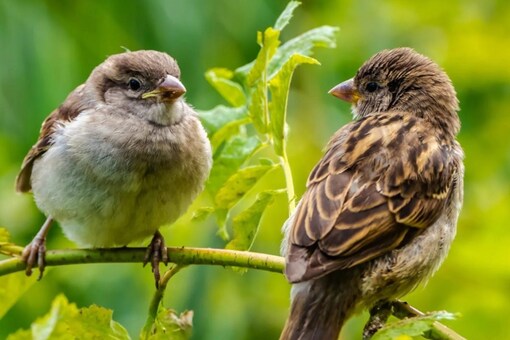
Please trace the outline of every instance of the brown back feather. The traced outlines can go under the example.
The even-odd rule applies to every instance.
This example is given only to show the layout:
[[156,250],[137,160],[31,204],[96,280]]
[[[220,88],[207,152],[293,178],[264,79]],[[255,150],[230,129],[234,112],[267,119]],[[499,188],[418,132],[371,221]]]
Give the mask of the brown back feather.
[[57,127],[61,124],[72,120],[78,116],[80,112],[86,109],[89,102],[83,99],[83,89],[84,85],[81,85],[72,92],[70,94],[62,105],[53,111],[43,122],[37,142],[32,147],[26,155],[22,164],[21,169],[16,179],[16,190],[19,192],[29,192],[31,189],[31,177],[33,165],[35,160],[46,152],[53,142],[53,135]]
[[312,172],[308,181],[307,189],[296,211],[290,233],[290,245],[287,257],[286,274],[290,282],[298,282],[320,277],[334,270],[349,268],[372,259],[403,245],[410,240],[410,236],[434,223],[441,213],[450,192],[452,175],[456,172],[461,161],[451,149],[460,147],[454,142],[440,141],[428,131],[431,127],[425,122],[404,112],[388,112],[368,116],[345,126],[337,132],[330,142],[326,154]]

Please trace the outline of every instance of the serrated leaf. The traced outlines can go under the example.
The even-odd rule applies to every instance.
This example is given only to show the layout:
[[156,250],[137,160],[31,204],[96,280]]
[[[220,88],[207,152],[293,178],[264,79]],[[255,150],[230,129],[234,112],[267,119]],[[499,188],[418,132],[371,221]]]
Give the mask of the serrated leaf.
[[293,54],[300,54],[306,56],[313,56],[313,49],[318,47],[331,48],[336,48],[336,33],[340,30],[336,27],[328,26],[322,26],[308,31],[290,40],[282,45],[277,51],[270,62],[267,69],[268,79],[271,79],[287,61]]
[[271,116],[270,122],[273,136],[273,141],[275,152],[276,154],[281,156],[283,152],[285,136],[285,129],[287,105],[288,97],[292,76],[296,67],[302,64],[320,64],[317,60],[313,58],[298,54],[293,54],[279,70],[269,83],[272,99],[269,105]]
[[248,117],[247,110],[245,107],[234,108],[221,105],[219,105],[214,108],[210,110],[204,111],[198,110],[198,114],[202,124],[206,130],[210,139],[214,136],[215,132],[216,133],[227,124],[231,122],[240,120],[244,119]]
[[27,277],[24,272],[19,272],[8,275],[0,277],[0,318],[2,318],[18,300],[37,280],[32,277]]
[[214,68],[209,70],[205,73],[205,77],[208,82],[216,89],[223,98],[229,102],[232,106],[237,107],[243,106],[246,102],[246,98],[242,88],[239,84],[235,82],[230,80],[234,75],[233,71],[223,68]]
[[222,149],[217,151],[214,156],[213,167],[206,185],[207,190],[214,198],[218,191],[224,184],[240,167],[262,144],[256,136],[247,137],[236,136],[226,142]]
[[301,3],[297,1],[290,1],[287,5],[283,12],[280,15],[276,21],[274,28],[281,31],[286,27],[293,15],[293,12]]
[[[272,78],[279,69],[286,61],[292,55],[296,53],[308,56],[313,56],[313,49],[317,47],[330,48],[336,48],[336,34],[339,30],[339,28],[325,25],[308,31],[286,42],[279,47],[270,62],[267,69],[268,79]],[[253,67],[254,62],[251,62],[240,67],[235,70],[235,76],[241,79],[246,78],[247,75]]]
[[143,332],[140,337],[143,340],[186,340],[191,338],[192,327],[193,311],[186,311],[178,315],[174,310],[160,307],[156,318],[149,332],[148,336]]
[[227,249],[243,250],[249,250],[252,245],[259,228],[260,222],[263,214],[268,205],[274,200],[274,196],[283,192],[283,190],[273,190],[269,191],[264,191],[258,194],[256,200],[251,206],[240,213],[233,219],[233,231],[234,237],[226,246]]
[[446,319],[448,320],[455,319],[455,315],[451,313],[443,311],[436,312],[431,312],[424,315],[400,320],[386,325],[377,332],[372,338],[374,340],[386,340],[403,339],[420,336],[433,329],[433,324],[437,321]]
[[270,170],[276,166],[268,165],[257,165],[255,166],[251,166],[241,169],[232,175],[219,190],[215,197],[215,203],[218,208],[227,209],[231,209],[239,200],[243,198],[246,194],[258,181],[262,177]]
[[130,338],[126,329],[116,322],[112,320],[112,311],[95,305],[85,308],[78,309],[75,304],[68,302],[64,295],[59,295],[54,299],[50,312],[46,315],[36,320],[31,326],[31,330],[22,330],[10,335],[7,340],[30,339],[36,339],[40,340],[53,339],[57,340],[72,339],[120,339],[124,340]]

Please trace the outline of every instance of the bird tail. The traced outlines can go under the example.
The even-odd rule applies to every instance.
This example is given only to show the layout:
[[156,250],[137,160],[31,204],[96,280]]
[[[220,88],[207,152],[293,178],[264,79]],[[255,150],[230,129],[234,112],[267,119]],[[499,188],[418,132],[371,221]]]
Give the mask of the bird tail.
[[338,277],[337,273],[333,273],[324,277],[318,279],[295,284],[292,286],[292,298],[290,314],[280,337],[280,340],[334,340],[338,339],[341,329],[345,321],[352,313],[359,295],[359,288],[353,284],[350,288],[343,279]]

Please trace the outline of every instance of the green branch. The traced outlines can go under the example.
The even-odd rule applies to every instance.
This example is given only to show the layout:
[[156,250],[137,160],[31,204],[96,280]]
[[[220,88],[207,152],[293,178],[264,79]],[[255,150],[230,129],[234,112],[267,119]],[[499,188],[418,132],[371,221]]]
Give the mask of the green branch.
[[[169,262],[181,265],[197,264],[204,265],[233,266],[238,267],[256,269],[280,273],[283,271],[284,261],[283,257],[252,252],[206,248],[168,247]],[[113,248],[109,249],[83,249],[51,250],[46,252],[46,266],[53,266],[88,263],[132,263],[137,262],[142,263],[144,259],[146,248]],[[0,261],[0,276],[23,270],[25,269],[25,264],[18,255],[16,257]]]
[[[284,258],[277,256],[252,252],[221,249],[181,247],[168,247],[169,262],[176,264],[163,275],[160,288],[156,293],[151,303],[148,322],[154,319],[169,279],[185,266],[190,265],[208,265],[229,266],[263,270],[282,274],[284,266]],[[142,263],[144,259],[146,248],[113,248],[109,249],[83,249],[51,250],[46,252],[46,266],[52,266],[92,263]],[[25,270],[25,264],[21,259],[20,255],[22,248],[11,244],[0,244],[0,253],[13,257],[0,261],[0,276]],[[435,322],[433,330],[425,336],[431,339],[442,339],[459,340],[464,338],[442,324]],[[423,314],[407,304],[396,301],[392,303],[391,313],[399,319],[417,317]]]

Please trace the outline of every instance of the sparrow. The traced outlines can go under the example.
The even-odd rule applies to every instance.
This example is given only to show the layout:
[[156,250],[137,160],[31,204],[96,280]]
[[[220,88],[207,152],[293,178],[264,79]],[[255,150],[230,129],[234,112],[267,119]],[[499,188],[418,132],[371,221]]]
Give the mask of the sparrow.
[[[397,48],[379,52],[364,63],[353,78],[339,84],[329,91],[332,95],[352,104],[354,120],[338,130],[329,141],[325,154],[309,175],[306,190],[296,209],[284,226],[283,255],[286,261],[285,276],[292,285],[290,313],[280,339],[319,339],[324,340],[337,339],[343,324],[353,314],[363,309],[373,309],[405,295],[431,276],[439,267],[445,258],[456,233],[456,226],[463,199],[463,151],[456,139],[460,126],[458,100],[450,79],[442,69],[433,61],[409,48]],[[377,330],[371,330],[368,338]]]
[[37,206],[48,218],[33,240],[23,251],[22,258],[27,262],[25,274],[30,275],[34,266],[38,265],[41,277],[44,271],[45,239],[52,220],[58,221],[67,237],[82,247],[106,247],[125,246],[133,241],[153,236],[146,255],[145,264],[150,258],[157,286],[159,279],[159,261],[168,262],[164,240],[158,229],[163,225],[170,224],[183,214],[203,188],[212,164],[211,146],[196,113],[183,98],[186,90],[180,79],[180,70],[176,61],[166,53],[149,50],[142,50],[112,55],[92,71],[86,82],[72,91],[63,103],[46,118],[42,125],[39,138],[26,156],[16,180],[17,192],[32,192]]

